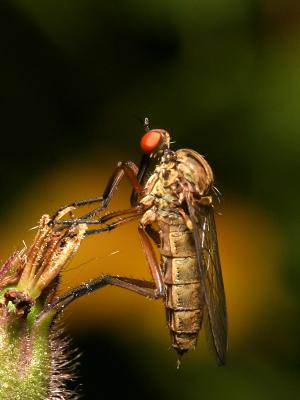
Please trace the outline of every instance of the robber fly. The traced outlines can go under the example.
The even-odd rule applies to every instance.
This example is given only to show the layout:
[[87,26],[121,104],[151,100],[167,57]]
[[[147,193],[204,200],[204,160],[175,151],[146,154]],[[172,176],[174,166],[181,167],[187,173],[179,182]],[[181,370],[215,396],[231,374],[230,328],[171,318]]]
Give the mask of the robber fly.
[[[212,197],[213,191],[213,172],[204,157],[190,149],[170,150],[170,134],[164,129],[148,129],[142,138],[140,144],[144,154],[139,169],[133,162],[119,162],[102,196],[98,198],[73,203],[73,207],[99,202],[101,205],[79,219],[64,220],[64,224],[84,223],[91,224],[103,224],[99,228],[89,230],[87,235],[111,230],[134,219],[139,219],[138,231],[145,256],[154,282],[109,275],[102,276],[73,290],[59,301],[67,302],[87,292],[109,284],[124,288],[153,299],[163,298],[173,347],[180,356],[196,345],[200,330],[203,324],[208,342],[219,364],[225,364],[227,345],[227,318],[225,296],[219,255]],[[109,213],[97,219],[96,216],[107,206],[123,176],[127,176],[133,187],[131,198],[131,208],[125,210]],[[160,262],[158,261],[150,238],[158,246],[160,253]]]

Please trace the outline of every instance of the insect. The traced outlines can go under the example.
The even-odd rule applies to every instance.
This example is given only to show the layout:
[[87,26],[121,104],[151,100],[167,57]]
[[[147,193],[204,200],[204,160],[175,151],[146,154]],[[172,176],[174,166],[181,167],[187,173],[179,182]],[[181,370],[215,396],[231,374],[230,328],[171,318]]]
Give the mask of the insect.
[[[213,205],[213,172],[204,157],[190,149],[170,150],[170,134],[164,129],[149,129],[146,122],[146,132],[139,143],[144,153],[139,169],[133,162],[119,162],[101,197],[72,203],[76,207],[82,205],[100,202],[99,206],[79,219],[66,220],[58,223],[69,224],[79,223],[100,224],[99,228],[89,230],[87,234],[93,234],[113,229],[134,219],[139,219],[138,231],[142,247],[154,282],[122,277],[105,275],[75,289],[59,300],[67,302],[87,292],[108,285],[116,285],[153,299],[162,298],[166,309],[167,320],[173,348],[177,351],[179,358],[191,348],[195,348],[200,330],[204,326],[209,345],[219,365],[225,364],[227,347],[227,317],[225,295],[219,255]],[[98,213],[107,207],[120,181],[126,175],[133,187],[131,198],[131,208],[122,211],[112,212],[97,218]],[[160,263],[154,251],[153,242],[160,249]]]

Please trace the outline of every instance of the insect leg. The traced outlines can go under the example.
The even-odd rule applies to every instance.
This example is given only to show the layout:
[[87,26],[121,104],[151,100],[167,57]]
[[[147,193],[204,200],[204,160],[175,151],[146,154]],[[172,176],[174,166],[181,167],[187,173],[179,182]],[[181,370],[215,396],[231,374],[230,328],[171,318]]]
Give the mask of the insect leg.
[[140,238],[142,247],[147,261],[150,269],[151,274],[155,283],[156,291],[159,296],[164,296],[165,288],[162,273],[159,264],[157,260],[156,255],[151,242],[146,232],[144,227],[140,224],[138,231]]
[[[161,270],[154,251],[153,247],[149,238],[143,226],[140,226],[138,229],[142,247],[147,261],[149,265],[150,271],[154,281],[154,292],[152,291],[150,297],[157,298],[163,296],[165,291],[163,279]],[[120,225],[124,224],[138,217],[144,211],[140,208],[136,208],[136,215],[132,215],[124,218],[105,226],[101,228],[90,230],[86,232],[86,235],[90,235],[112,230],[116,228]],[[136,290],[126,287],[127,289],[135,291],[140,294],[148,296],[149,290],[145,292],[144,288],[142,291],[136,287]],[[127,280],[128,283],[129,278],[123,278]],[[140,281],[134,280],[135,282],[142,282]],[[152,285],[153,288],[153,283],[149,283]],[[111,213],[112,215],[116,213]],[[133,280],[129,280],[132,282]]]
[[[131,221],[135,219],[140,215],[138,213],[137,215],[133,215],[125,217],[114,222],[110,224],[106,224],[106,225],[100,228],[92,229],[86,231],[85,236],[87,236],[104,232],[113,230],[119,226]],[[83,219],[83,223],[90,225],[97,224],[101,224],[101,222],[97,221],[84,221]],[[57,230],[63,230],[66,226],[62,226]],[[67,226],[71,225],[70,221],[66,221]],[[76,222],[81,220],[75,220],[75,223],[82,223],[80,222]]]
[[80,200],[72,203],[68,205],[63,206],[53,215],[52,220],[55,220],[59,212],[63,210],[68,207],[78,207],[87,205],[99,202],[101,205],[95,209],[88,213],[81,218],[90,218],[107,207],[118,185],[122,179],[124,175],[128,178],[136,193],[140,193],[142,190],[142,185],[138,181],[137,176],[138,172],[138,168],[133,162],[129,161],[124,162],[120,161],[117,165],[110,179],[109,180],[102,196],[94,198],[84,200]]
[[125,162],[119,162],[107,185],[104,191],[103,195],[104,203],[104,207],[107,206],[117,187],[124,175],[128,178],[134,190],[140,193],[143,189],[137,178],[138,171],[138,167],[131,161]]
[[147,233],[150,237],[156,244],[158,247],[160,243],[160,237],[159,232],[150,225],[147,225],[145,229]]
[[101,228],[93,229],[89,230],[84,234],[87,236],[95,234],[100,233],[107,231],[110,231],[118,227],[119,226],[131,221],[137,218],[140,214],[136,214],[138,215],[134,215],[126,217],[110,224],[108,224]]
[[[149,155],[147,154],[143,154],[142,158],[140,163],[138,172],[136,176],[139,183],[142,184],[143,184],[144,177],[146,176],[149,171],[150,163],[151,160]],[[130,203],[133,207],[137,205],[138,199],[138,195],[139,193],[133,188],[130,199]]]
[[131,215],[135,215],[137,216],[141,215],[144,211],[144,207],[140,204],[139,206],[113,212],[110,212],[99,218],[100,219],[87,220],[83,217],[76,219],[64,220],[60,220],[54,221],[54,224],[58,225],[62,225],[69,226],[75,224],[86,223],[84,224],[93,225],[102,224],[107,222],[112,219],[119,217],[126,217]]
[[55,309],[59,312],[65,307],[76,299],[86,294],[88,294],[96,290],[104,287],[108,285],[117,286],[134,292],[141,295],[152,299],[156,299],[161,296],[154,290],[155,284],[149,281],[133,279],[125,277],[114,276],[108,275],[103,275],[91,281],[84,283],[77,287],[70,290],[70,291],[59,297],[49,304],[47,308],[44,312],[47,312],[50,308]]
[[97,220],[86,220],[82,218],[70,220],[61,220],[63,221],[58,220],[54,222],[56,225],[69,226],[76,224],[84,223],[88,225],[100,225],[106,223],[115,218],[120,217],[118,220],[101,228],[93,230],[87,232],[88,235],[114,229],[116,227],[122,224],[130,221],[140,216],[144,211],[144,206],[139,206],[137,207],[128,209],[109,213]]

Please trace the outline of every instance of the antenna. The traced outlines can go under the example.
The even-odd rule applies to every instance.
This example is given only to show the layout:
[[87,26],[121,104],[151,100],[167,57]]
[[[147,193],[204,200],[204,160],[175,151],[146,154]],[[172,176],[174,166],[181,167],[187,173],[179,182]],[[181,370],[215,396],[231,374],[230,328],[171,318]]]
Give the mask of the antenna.
[[148,132],[150,130],[149,123],[149,119],[150,118],[146,117],[145,116],[143,125],[145,132]]

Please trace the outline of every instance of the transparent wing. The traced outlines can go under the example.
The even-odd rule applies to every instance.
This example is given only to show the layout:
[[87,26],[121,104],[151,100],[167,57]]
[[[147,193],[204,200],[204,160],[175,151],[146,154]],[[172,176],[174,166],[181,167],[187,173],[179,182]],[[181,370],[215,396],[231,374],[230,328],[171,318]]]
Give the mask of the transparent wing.
[[204,326],[209,345],[217,360],[220,365],[225,364],[226,360],[227,342],[227,318],[225,294],[219,255],[216,228],[214,218],[214,212],[212,206],[204,206],[194,205],[191,199],[187,198],[187,204],[193,228],[195,244],[199,268],[200,278],[203,283],[205,303],[206,303]]

